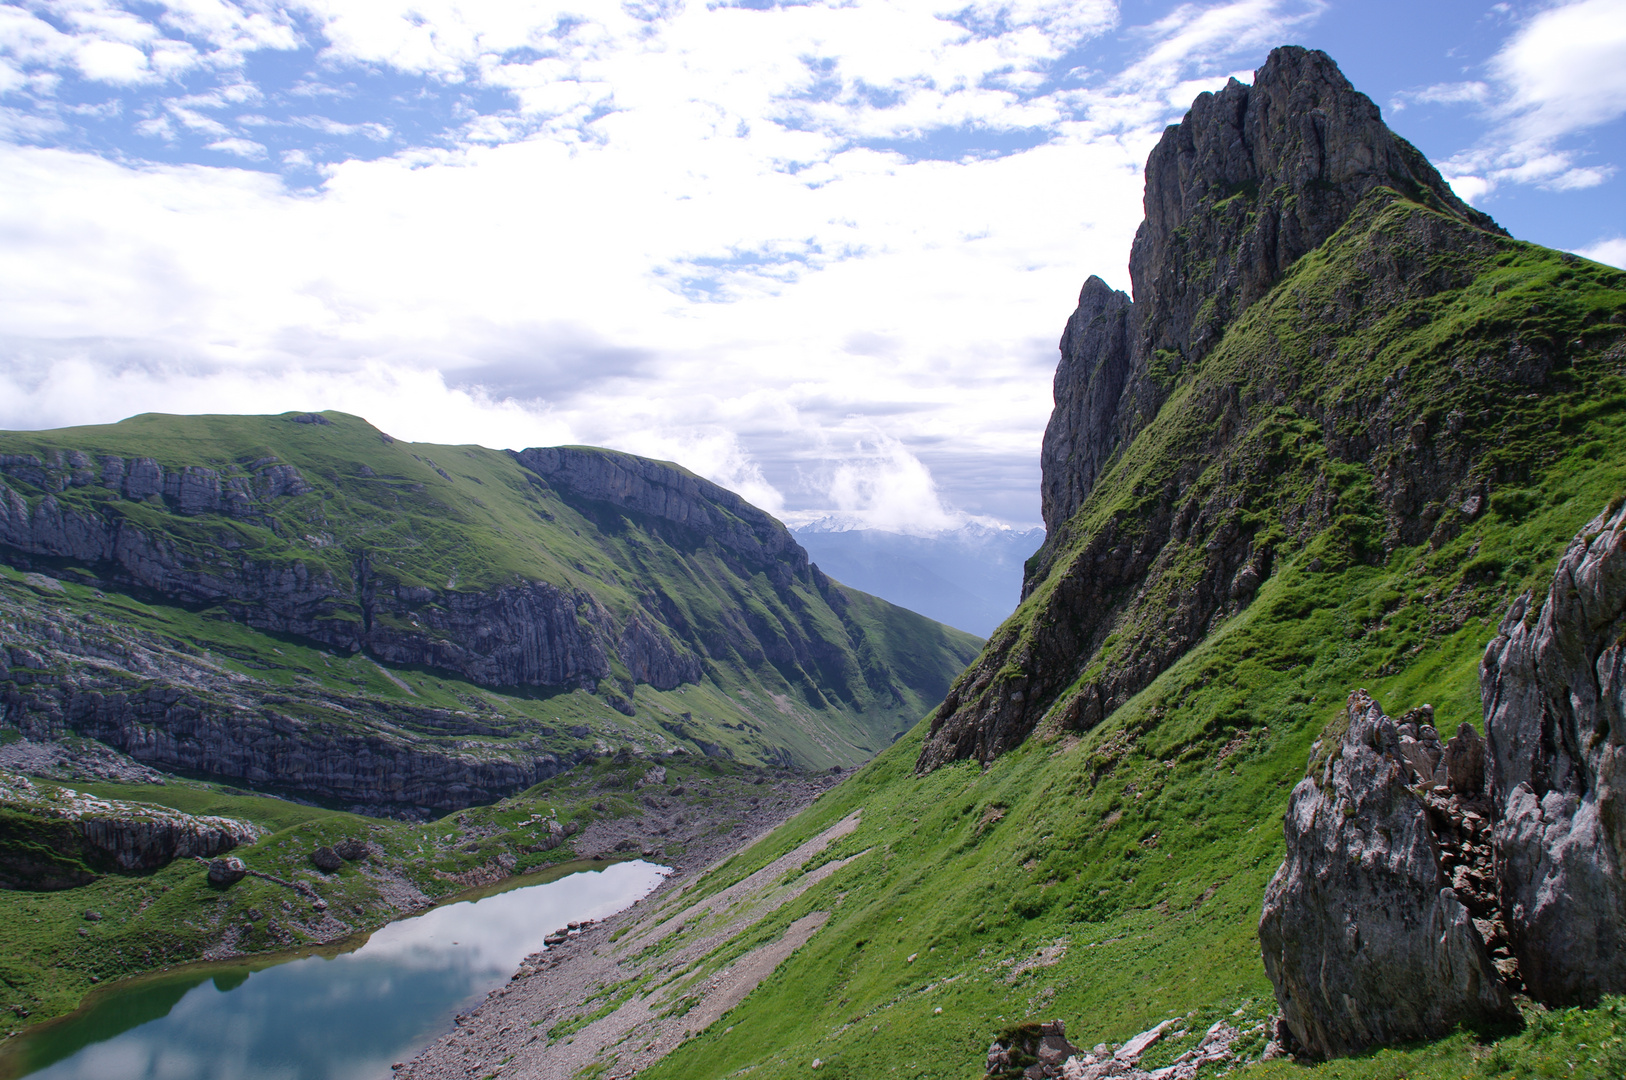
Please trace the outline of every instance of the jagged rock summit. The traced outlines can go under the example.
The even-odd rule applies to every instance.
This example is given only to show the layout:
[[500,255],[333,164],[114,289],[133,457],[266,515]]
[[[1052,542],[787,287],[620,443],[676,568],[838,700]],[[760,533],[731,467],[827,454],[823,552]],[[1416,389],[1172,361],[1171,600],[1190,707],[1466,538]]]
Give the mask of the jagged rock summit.
[[1062,359],[1054,379],[1055,406],[1041,450],[1043,520],[1052,538],[1080,507],[1103,469],[1155,414],[1166,398],[1170,379],[1213,349],[1228,325],[1265,294],[1295,261],[1327,240],[1346,222],[1361,199],[1381,185],[1477,228],[1501,231],[1490,218],[1462,202],[1422,154],[1384,125],[1377,105],[1353,88],[1327,53],[1295,47],[1274,49],[1250,86],[1233,79],[1221,92],[1200,94],[1181,123],[1167,129],[1146,163],[1144,212],[1129,258],[1134,300],[1093,276],[1087,280],[1061,340]]
[[1022,606],[946,696],[917,762],[920,771],[968,757],[986,762],[1020,743],[1042,722],[1085,731],[1135,695],[1225,620],[1245,609],[1276,567],[1278,551],[1295,551],[1346,516],[1336,472],[1348,465],[1374,478],[1377,502],[1345,555],[1364,560],[1396,545],[1448,539],[1484,500],[1484,434],[1562,364],[1554,338],[1508,330],[1519,320],[1469,322],[1445,350],[1430,325],[1450,292],[1466,298],[1470,284],[1520,245],[1454,195],[1422,155],[1383,125],[1378,109],[1320,52],[1280,47],[1254,78],[1199,97],[1181,124],[1168,129],[1146,164],[1146,214],[1131,256],[1134,300],[1091,278],[1062,338],[1053,412],[1041,455],[1046,541],[1027,566]]

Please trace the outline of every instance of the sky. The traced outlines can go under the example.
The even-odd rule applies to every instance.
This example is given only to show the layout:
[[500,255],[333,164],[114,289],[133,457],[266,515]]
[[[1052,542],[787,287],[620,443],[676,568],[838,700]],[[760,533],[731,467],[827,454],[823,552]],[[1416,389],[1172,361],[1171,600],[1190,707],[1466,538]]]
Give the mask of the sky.
[[1038,521],[1038,458],[1061,331],[1088,274],[1125,289],[1146,154],[1197,94],[1250,74],[1279,43],[1323,48],[1464,196],[1520,238],[1626,265],[1626,0],[1488,3],[1459,0],[1222,0],[1186,3],[1097,0],[624,0],[21,0],[0,3],[0,429],[108,423],[142,412],[249,413],[334,409],[361,415],[400,439],[507,447],[586,443],[677,461],[792,522],[833,513],[911,533]]

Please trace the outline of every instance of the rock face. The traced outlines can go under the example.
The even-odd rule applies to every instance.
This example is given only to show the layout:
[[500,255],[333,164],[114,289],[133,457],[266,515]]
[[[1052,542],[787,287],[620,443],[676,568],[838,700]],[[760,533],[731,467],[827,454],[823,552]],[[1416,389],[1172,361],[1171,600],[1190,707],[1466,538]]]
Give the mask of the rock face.
[[1350,696],[1344,717],[1317,743],[1307,777],[1294,788],[1285,821],[1287,856],[1266,891],[1259,931],[1266,970],[1275,988],[1283,1020],[1304,1050],[1317,1057],[1354,1053],[1373,1046],[1440,1037],[1460,1026],[1487,1027],[1518,1023],[1518,1013],[1472,917],[1446,878],[1427,804],[1414,787],[1419,778],[1395,725],[1363,690]]
[[1129,258],[1134,301],[1093,276],[1087,281],[1061,343],[1062,358],[1055,379],[1055,408],[1042,445],[1042,513],[1052,536],[1077,511],[1108,461],[1156,414],[1175,375],[1207,354],[1230,323],[1270,289],[1292,263],[1334,235],[1365,196],[1381,185],[1478,228],[1496,230],[1495,222],[1461,202],[1419,151],[1385,127],[1377,106],[1351,86],[1326,53],[1287,46],[1273,50],[1250,87],[1233,79],[1220,93],[1200,95],[1181,124],[1168,128],[1146,163],[1145,214]]
[[[33,644],[0,645],[0,714],[26,738],[14,745],[48,746],[69,735],[83,736],[116,749],[144,766],[216,776],[298,790],[364,810],[413,815],[454,810],[503,797],[563,771],[587,753],[580,745],[563,746],[551,731],[516,732],[485,718],[405,703],[292,686],[268,686],[228,673],[192,652],[101,621],[81,621],[65,611],[45,615],[38,607],[9,604],[0,596],[0,615],[16,638]],[[23,764],[36,764],[42,755],[13,755]],[[113,757],[78,753],[75,762]]]
[[1539,610],[1529,596],[1516,601],[1486,652],[1481,667],[1481,692],[1488,732],[1490,789],[1496,815],[1497,871],[1505,916],[1521,975],[1532,996],[1549,1005],[1592,1004],[1603,994],[1626,993],[1626,645],[1626,511],[1618,500],[1571,541]]
[[[0,549],[28,558],[67,559],[96,569],[106,584],[152,593],[182,605],[217,605],[256,629],[295,635],[347,652],[364,648],[387,662],[436,666],[491,686],[593,684],[609,675],[616,631],[611,617],[589,592],[529,581],[482,592],[428,589],[402,584],[394,574],[382,574],[367,554],[359,554],[343,576],[317,562],[225,558],[143,524],[117,501],[86,505],[57,498],[60,492],[99,484],[130,500],[153,503],[186,518],[216,514],[259,524],[273,524],[277,502],[311,491],[294,466],[266,463],[224,481],[216,471],[196,466],[167,470],[148,457],[126,464],[119,458],[103,457],[101,474],[72,469],[72,454],[51,462],[34,455],[5,455],[0,474],[46,492],[32,506],[22,493],[0,481]],[[691,656],[686,664],[670,641],[643,637],[637,645],[661,659],[643,666],[671,688],[699,669]]]
[[[1376,561],[1391,546],[1449,539],[1483,502],[1485,479],[1473,471],[1489,442],[1496,409],[1465,411],[1456,403],[1471,387],[1507,387],[1501,410],[1526,386],[1540,390],[1558,358],[1552,341],[1534,347],[1497,322],[1497,340],[1461,339],[1471,357],[1390,369],[1372,359],[1431,319],[1426,304],[1466,288],[1516,244],[1488,219],[1462,204],[1420,155],[1382,125],[1375,105],[1351,88],[1324,54],[1289,48],[1275,50],[1250,87],[1237,83],[1198,100],[1181,125],[1168,130],[1146,166],[1146,216],[1131,259],[1135,301],[1091,278],[1063,338],[1053,414],[1042,453],[1046,542],[1027,565],[1023,605],[943,699],[916,767],[923,772],[964,757],[987,761],[1022,742],[1038,724],[1085,731],[1139,692],[1226,618],[1243,610],[1272,576],[1279,550],[1294,551],[1330,529],[1347,536],[1341,558]],[[1356,524],[1340,501],[1332,463],[1354,466],[1371,477],[1377,499],[1369,520]],[[1326,451],[1327,469],[1312,464],[1312,447]],[[1417,312],[1405,322],[1382,320],[1400,309]],[[1162,407],[1178,386],[1178,408]]]
[[24,777],[0,775],[0,817],[5,818],[0,843],[0,887],[49,891],[84,884],[105,872],[140,872],[161,868],[177,858],[211,857],[257,840],[264,831],[249,823],[223,817],[195,816],[156,806],[97,798],[66,789],[50,791],[37,787]]
[[[96,569],[110,584],[147,591],[187,605],[218,605],[257,629],[298,635],[347,652],[363,648],[389,663],[431,665],[491,686],[593,685],[611,674],[611,655],[618,655],[637,680],[667,690],[702,678],[701,660],[653,616],[616,619],[590,592],[533,581],[477,592],[406,585],[361,552],[344,575],[314,563],[213,558],[146,526],[114,501],[83,505],[56,497],[74,489],[100,489],[132,502],[148,502],[188,518],[214,514],[274,527],[277,503],[313,491],[296,467],[265,457],[223,472],[202,466],[164,467],[154,459],[74,453],[0,455],[0,475],[45,493],[35,504],[0,479],[0,547],[23,557],[65,558]],[[514,459],[562,492],[660,519],[702,536],[781,587],[811,580],[807,554],[781,524],[733,493],[669,464],[605,450],[566,447],[525,450]]]
[[[342,701],[307,702],[281,694],[248,701],[187,684],[128,685],[112,675],[101,685],[78,686],[53,676],[42,680],[13,670],[14,688],[1,693],[8,720],[31,738],[43,741],[74,732],[114,747],[148,765],[297,789],[374,811],[449,810],[489,802],[557,774],[582,755],[578,752],[557,752],[535,736],[481,748],[477,739],[460,739],[457,747],[394,726],[402,718],[418,728],[437,726],[437,711],[401,706],[386,713],[371,702],[355,701],[370,716],[363,726],[332,707]],[[312,708],[332,712],[330,724],[306,719]]]
[[585,499],[602,502],[692,528],[759,568],[783,567],[775,575],[785,579],[807,576],[808,555],[782,524],[741,497],[674,464],[598,448],[554,447],[529,449],[515,453],[516,460],[555,487]]

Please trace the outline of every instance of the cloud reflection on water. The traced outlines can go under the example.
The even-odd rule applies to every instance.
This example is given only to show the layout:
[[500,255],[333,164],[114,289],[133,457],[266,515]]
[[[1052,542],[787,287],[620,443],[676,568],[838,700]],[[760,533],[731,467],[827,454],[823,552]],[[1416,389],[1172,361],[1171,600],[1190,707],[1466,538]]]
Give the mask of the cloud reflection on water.
[[[664,872],[650,863],[634,861],[436,909],[382,928],[357,950],[333,956],[312,956],[256,971],[241,981],[224,974],[198,983],[176,1001],[173,982],[139,983],[101,998],[82,1016],[53,1029],[31,1056],[39,1062],[60,1059],[29,1075],[42,1080],[370,1080],[390,1076],[389,1064],[405,1058],[442,1028],[458,1009],[504,981],[524,956],[541,948],[543,936],[570,921],[606,917],[651,891]],[[118,1019],[163,1010],[165,996],[174,1003],[158,1017],[129,1028]]]

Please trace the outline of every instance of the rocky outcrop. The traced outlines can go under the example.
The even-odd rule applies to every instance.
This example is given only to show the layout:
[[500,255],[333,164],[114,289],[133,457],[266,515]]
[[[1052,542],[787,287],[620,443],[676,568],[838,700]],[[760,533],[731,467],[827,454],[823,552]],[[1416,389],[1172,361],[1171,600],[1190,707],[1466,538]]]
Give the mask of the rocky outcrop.
[[1626,993],[1626,640],[1626,509],[1618,499],[1570,542],[1541,605],[1528,595],[1512,605],[1481,665],[1481,688],[1489,751],[1489,785],[1495,813],[1496,868],[1503,910],[1521,975],[1532,996],[1549,1005],[1591,1004],[1604,994]]
[[1626,526],[1626,507],[1618,500],[1571,541],[1539,610],[1527,594],[1513,605],[1481,662],[1481,691],[1487,738],[1465,724],[1442,746],[1427,713],[1414,712],[1394,726],[1363,690],[1351,696],[1343,731],[1330,731],[1314,749],[1309,777],[1294,789],[1285,823],[1288,855],[1266,892],[1259,937],[1287,1027],[1308,1051],[1319,1056],[1357,1051],[1374,1045],[1443,1035],[1455,1025],[1511,1021],[1506,992],[1520,988],[1548,1007],[1594,1004],[1602,995],[1626,992],[1626,809]]
[[1266,890],[1259,931],[1266,971],[1275,989],[1283,1020],[1303,1050],[1316,1057],[1349,1054],[1378,1045],[1441,1037],[1461,1026],[1484,1028],[1518,1023],[1518,1012],[1473,918],[1445,873],[1429,807],[1419,789],[1439,765],[1423,753],[1407,753],[1396,725],[1364,690],[1350,696],[1343,718],[1316,743],[1307,775],[1293,790],[1284,824],[1287,856]]
[[157,806],[96,798],[68,789],[43,790],[21,776],[0,775],[0,812],[5,816],[4,840],[0,842],[0,884],[7,888],[52,890],[84,884],[102,872],[145,872],[166,866],[176,858],[211,857],[257,840],[265,830],[248,823],[224,817],[194,816]]
[[1334,235],[1364,197],[1381,185],[1477,228],[1500,231],[1489,218],[1462,203],[1421,153],[1386,127],[1375,103],[1352,87],[1326,53],[1294,47],[1274,49],[1250,87],[1233,79],[1221,92],[1200,94],[1181,124],[1168,128],[1146,163],[1145,212],[1129,258],[1134,301],[1091,277],[1062,339],[1053,413],[1042,447],[1042,513],[1051,535],[1078,510],[1107,462],[1157,413],[1175,376],[1211,351],[1229,324],[1270,289],[1292,263]]
[[92,456],[77,450],[55,451],[45,454],[0,454],[0,475],[12,477],[51,494],[75,488],[100,487],[132,501],[161,500],[183,514],[219,513],[242,519],[255,519],[262,509],[254,504],[277,498],[300,495],[313,490],[294,466],[278,462],[273,456],[234,465],[224,470],[193,465],[167,469],[152,457],[127,458],[107,454]]

